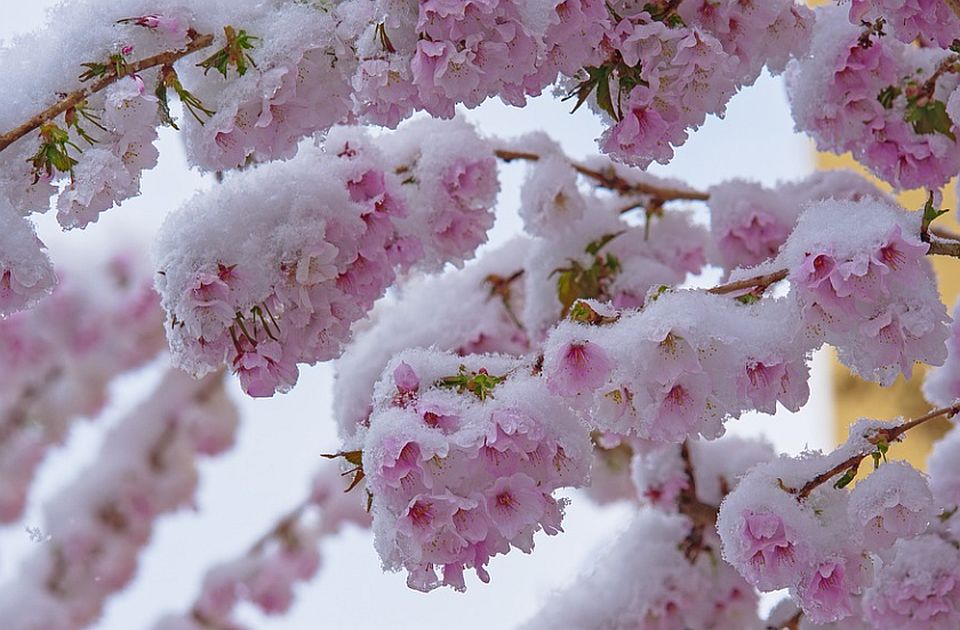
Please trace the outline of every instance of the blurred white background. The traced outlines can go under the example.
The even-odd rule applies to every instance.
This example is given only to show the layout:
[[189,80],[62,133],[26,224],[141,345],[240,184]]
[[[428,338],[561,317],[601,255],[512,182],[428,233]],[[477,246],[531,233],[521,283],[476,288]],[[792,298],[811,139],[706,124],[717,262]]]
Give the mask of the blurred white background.
[[[235,557],[303,496],[321,453],[335,451],[338,445],[331,416],[332,366],[303,369],[299,385],[291,394],[260,402],[242,397],[236,385],[231,387],[242,408],[243,421],[237,446],[225,456],[203,463],[196,508],[161,519],[132,586],[110,601],[98,630],[147,629],[162,612],[185,609],[197,592],[205,568],[215,561]],[[402,575],[382,573],[368,533],[353,529],[327,542],[319,578],[299,589],[294,612],[280,619],[262,619],[254,610],[244,610],[244,619],[252,628],[301,630],[321,627],[361,629],[445,627],[455,620],[457,628],[512,628],[533,614],[550,591],[575,579],[600,546],[625,524],[630,511],[626,506],[599,509],[576,492],[564,523],[565,533],[552,539],[541,535],[531,556],[515,551],[491,562],[491,584],[469,581],[466,595],[444,590],[425,595],[407,589]],[[705,187],[730,177],[747,177],[767,184],[803,176],[813,168],[813,153],[806,139],[794,133],[781,80],[765,76],[732,100],[725,121],[713,118],[680,150],[671,166],[652,169]],[[212,180],[188,169],[175,131],[161,130],[161,165],[143,177],[143,195],[108,213],[89,229],[61,235],[49,216],[40,218],[41,234],[55,259],[66,263],[112,248],[121,240],[146,246],[165,215],[197,190],[212,185]],[[150,389],[159,371],[156,366],[117,383],[110,408],[102,417],[76,425],[65,446],[52,452],[42,468],[32,492],[29,510],[21,523],[0,530],[0,585],[17,579],[19,560],[36,549],[24,527],[44,527],[42,506],[54,492],[97,457],[102,434]],[[511,109],[492,102],[466,115],[486,133],[507,137],[542,128],[557,137],[574,158],[592,154],[601,124],[585,109],[570,117],[567,105],[547,97],[534,100],[525,110]],[[811,401],[800,414],[748,417],[728,425],[737,433],[766,434],[781,451],[796,452],[805,447],[831,447],[829,385],[826,359],[820,355],[815,361]],[[55,0],[36,0],[26,3],[3,0],[0,39],[8,46],[17,34],[38,28]],[[501,243],[519,228],[516,212],[523,166],[510,166],[503,170],[504,191],[490,245]]]

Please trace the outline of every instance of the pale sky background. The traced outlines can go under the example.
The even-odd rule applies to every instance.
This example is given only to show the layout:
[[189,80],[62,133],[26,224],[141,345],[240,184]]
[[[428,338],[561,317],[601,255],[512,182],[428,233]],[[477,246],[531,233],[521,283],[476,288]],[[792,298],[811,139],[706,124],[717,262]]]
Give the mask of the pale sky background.
[[[244,398],[232,383],[243,418],[237,446],[225,455],[202,464],[197,511],[184,511],[161,519],[132,586],[110,601],[97,630],[147,629],[164,611],[184,610],[197,592],[205,569],[216,561],[234,557],[271,526],[279,515],[302,500],[321,453],[334,451],[338,446],[331,414],[331,366],[304,368],[298,386],[288,395],[257,401]],[[536,550],[529,556],[516,551],[491,561],[489,586],[468,578],[468,593],[461,594],[445,589],[426,595],[406,589],[402,574],[382,574],[369,532],[352,529],[324,544],[321,574],[298,590],[294,611],[283,618],[267,620],[246,607],[242,618],[253,628],[299,630],[319,628],[374,629],[388,627],[399,630],[429,627],[512,628],[533,614],[551,590],[571,582],[599,546],[624,526],[631,510],[623,506],[599,509],[575,491],[564,525],[566,533],[555,537],[538,536]],[[671,165],[651,169],[705,187],[731,177],[749,177],[767,184],[802,177],[813,169],[813,154],[806,138],[794,133],[781,80],[765,76],[732,100],[725,120],[711,118],[678,153]],[[41,217],[41,233],[57,260],[71,260],[90,255],[119,238],[147,244],[165,214],[210,180],[188,169],[175,131],[162,129],[160,166],[144,175],[142,196],[108,212],[100,222],[83,231],[60,234],[48,217]],[[64,447],[52,451],[32,488],[30,506],[22,522],[0,529],[0,586],[16,578],[20,558],[36,550],[23,527],[44,526],[41,505],[82,467],[96,458],[103,433],[142,397],[156,381],[157,367],[124,379],[113,389],[114,401],[102,418],[77,424]],[[601,124],[585,109],[570,117],[567,105],[544,97],[520,111],[491,102],[467,114],[486,133],[509,137],[542,128],[559,139],[570,155],[580,158],[594,152]],[[804,447],[832,447],[827,360],[820,355],[815,360],[810,404],[800,413],[750,417],[729,424],[734,433],[767,434],[780,450],[796,453]],[[515,165],[504,168],[500,215],[489,245],[501,243],[520,227],[516,214],[523,167]],[[3,0],[0,4],[0,40],[38,27],[51,0],[26,3]]]

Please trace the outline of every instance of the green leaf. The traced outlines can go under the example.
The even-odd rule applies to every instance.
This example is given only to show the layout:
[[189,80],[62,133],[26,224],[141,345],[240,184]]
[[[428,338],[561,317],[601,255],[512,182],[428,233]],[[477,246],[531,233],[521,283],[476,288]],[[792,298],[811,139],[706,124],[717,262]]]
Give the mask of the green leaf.
[[921,235],[928,235],[930,225],[938,218],[949,212],[949,210],[941,209],[936,208],[933,203],[934,197],[933,191],[929,193],[928,199],[923,209],[923,215],[921,227]]
[[570,319],[575,322],[591,325],[599,326],[613,323],[618,321],[619,317],[603,316],[594,309],[587,303],[581,300],[577,300],[570,311]]
[[849,485],[855,478],[857,473],[857,468],[851,468],[846,471],[842,477],[835,482],[834,488],[838,489],[842,489]]
[[885,109],[891,109],[896,98],[902,94],[902,90],[895,86],[889,86],[880,91],[878,96],[878,100]]
[[906,110],[905,121],[911,123],[915,132],[922,135],[940,133],[948,137],[955,142],[956,138],[952,130],[953,124],[947,112],[945,103],[937,100],[930,100],[925,104],[909,103]]
[[603,248],[613,240],[626,232],[623,230],[618,232],[604,235],[588,244],[585,249],[586,253],[594,256],[598,255]]
[[257,67],[251,55],[245,51],[255,49],[256,42],[261,41],[258,37],[251,35],[242,29],[238,31],[229,25],[224,27],[226,42],[225,46],[196,65],[203,68],[205,76],[211,69],[221,73],[224,79],[228,78],[228,69],[233,66],[239,76],[244,76],[248,70],[248,64],[253,67]]
[[468,371],[465,365],[461,364],[457,375],[444,377],[436,382],[437,387],[455,389],[461,394],[468,393],[472,394],[482,401],[493,397],[492,392],[496,386],[506,380],[506,376],[499,376],[491,375],[483,368],[477,371]]

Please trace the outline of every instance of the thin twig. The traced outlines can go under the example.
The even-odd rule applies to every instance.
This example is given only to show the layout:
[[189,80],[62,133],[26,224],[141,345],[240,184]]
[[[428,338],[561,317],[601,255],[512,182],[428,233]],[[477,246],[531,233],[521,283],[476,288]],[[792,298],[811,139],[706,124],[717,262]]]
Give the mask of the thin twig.
[[[633,195],[643,195],[652,197],[662,202],[678,200],[684,200],[705,201],[709,199],[709,194],[700,191],[660,187],[650,184],[629,181],[619,176],[611,170],[600,171],[575,162],[571,162],[572,167],[580,174],[595,181],[599,186],[612,190],[624,196]],[[504,162],[509,162],[518,160],[529,161],[540,161],[541,155],[534,153],[500,149],[495,151],[496,156]]]
[[774,272],[718,286],[708,290],[708,292],[719,295],[723,295],[747,289],[761,288],[765,288],[775,283],[786,279],[789,274],[789,270],[785,269]]
[[138,73],[153,67],[169,65],[186,56],[213,45],[214,36],[210,34],[195,35],[184,49],[162,52],[127,65],[125,74],[118,74],[114,71],[86,87],[81,88],[66,95],[58,102],[14,129],[0,135],[0,152],[10,145],[71,108],[75,107],[91,95],[100,92],[123,77]]
[[[960,402],[951,406],[935,410],[925,415],[895,427],[878,429],[866,438],[873,445],[888,444],[898,441],[907,431],[932,420],[945,416],[950,417],[960,412]],[[829,470],[819,474],[799,489],[788,489],[791,493],[796,494],[798,500],[802,500],[809,496],[812,491],[838,474],[847,471],[856,471],[862,460],[875,451],[871,451],[858,453],[841,462]]]
[[930,239],[928,254],[935,255],[942,255],[960,258],[960,241],[950,240],[946,240],[934,237]]

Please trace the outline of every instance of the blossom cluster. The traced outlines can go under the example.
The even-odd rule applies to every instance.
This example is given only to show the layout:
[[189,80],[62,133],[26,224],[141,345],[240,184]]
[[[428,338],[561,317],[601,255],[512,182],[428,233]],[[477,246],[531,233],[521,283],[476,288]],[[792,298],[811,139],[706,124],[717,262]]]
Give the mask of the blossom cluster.
[[601,150],[619,159],[645,168],[653,161],[667,163],[673,156],[673,148],[686,142],[688,130],[698,128],[709,114],[723,115],[727,103],[741,86],[752,84],[765,64],[774,72],[781,72],[790,58],[806,53],[813,22],[812,12],[790,0],[751,2],[698,0],[690,2],[675,3],[615,3],[618,14],[613,15],[603,43],[609,56],[580,86],[579,91],[596,89],[594,107],[610,116],[611,126],[600,140]]
[[853,172],[845,170],[819,171],[800,181],[783,183],[774,188],[764,187],[758,183],[737,179],[721,183],[710,188],[709,195],[710,224],[713,249],[710,253],[710,262],[728,270],[740,267],[753,267],[775,256],[794,228],[800,215],[809,203],[828,199],[857,201],[872,198],[890,203],[895,203],[868,180]]
[[960,399],[960,302],[953,309],[953,320],[950,325],[947,341],[947,358],[943,365],[933,369],[928,372],[923,384],[923,392],[927,400],[937,406],[947,406],[953,404]]
[[458,356],[433,350],[409,350],[401,353],[388,365],[376,388],[369,429],[356,442],[362,449],[362,466],[371,500],[375,545],[386,569],[406,571],[410,587],[427,592],[442,585],[465,590],[464,569],[473,569],[484,583],[490,579],[486,567],[491,558],[516,548],[528,553],[533,550],[535,533],[541,530],[550,535],[560,532],[565,500],[554,497],[556,489],[584,484],[588,471],[591,447],[586,431],[575,414],[547,391],[542,381],[523,361],[490,355]]
[[[752,469],[722,504],[717,523],[725,558],[750,584],[765,592],[787,587],[809,621],[821,625],[859,617],[871,628],[882,630],[897,628],[951,628],[960,623],[960,581],[956,535],[946,524],[952,516],[957,498],[954,465],[946,465],[945,457],[956,455],[956,438],[943,441],[931,459],[929,479],[904,461],[886,461],[886,442],[870,438],[893,424],[864,420],[851,427],[851,438],[844,446],[827,456],[814,451],[797,458],[783,457]],[[848,487],[859,467],[843,464],[873,455],[874,469],[850,491]]]
[[523,356],[533,349],[517,316],[522,310],[524,285],[514,276],[524,269],[523,264],[529,250],[529,239],[518,237],[505,245],[491,250],[463,268],[438,275],[412,278],[405,283],[401,295],[384,297],[370,313],[369,323],[359,330],[343,354],[335,363],[335,375],[333,409],[341,438],[348,442],[361,427],[369,424],[374,386],[386,366],[397,353],[410,348],[431,348],[463,355],[493,353]]
[[216,565],[207,572],[203,580],[202,591],[188,614],[164,616],[153,626],[155,630],[202,630],[211,626],[237,628],[243,627],[235,620],[236,609],[241,601],[248,601],[267,615],[280,615],[286,612],[294,601],[294,586],[312,578],[321,567],[320,545],[324,539],[337,533],[348,523],[369,527],[370,518],[355,495],[343,494],[340,471],[329,463],[317,473],[309,499],[282,519],[246,553],[236,559]]
[[[162,124],[184,129],[189,161],[204,170],[222,171],[296,155],[301,139],[325,133],[334,125],[364,122],[394,127],[417,110],[450,119],[459,103],[471,108],[494,96],[518,107],[553,84],[567,84],[580,105],[588,100],[611,124],[599,143],[603,151],[631,163],[665,162],[709,113],[722,114],[729,98],[742,86],[754,82],[764,64],[780,72],[788,59],[806,51],[813,13],[791,0],[777,0],[761,6],[736,2],[649,3],[641,9],[624,2],[610,4],[597,0],[482,1],[405,3],[394,0],[352,0],[335,3],[283,3],[266,12],[256,0],[216,0],[186,7],[176,0],[121,0],[92,7],[78,0],[58,10],[54,36],[69,53],[21,65],[16,57],[25,50],[44,50],[49,43],[26,37],[0,56],[0,65],[12,68],[11,83],[21,87],[0,119],[0,128],[12,129],[54,103],[54,96],[88,90],[85,98],[43,123],[37,133],[18,138],[0,160],[0,192],[23,214],[44,211],[54,196],[64,227],[83,227],[111,207],[139,193],[141,172],[157,164],[157,130]],[[165,54],[174,58],[140,66],[137,61]],[[175,96],[184,110],[176,121],[169,104]],[[191,62],[191,45],[210,56]],[[91,90],[93,82],[108,79],[109,86]]]
[[35,471],[50,447],[62,443],[75,419],[96,416],[108,402],[108,387],[117,376],[144,364],[158,355],[165,346],[159,302],[148,266],[126,254],[120,254],[101,265],[92,265],[86,270],[65,274],[53,294],[29,312],[20,312],[0,320],[0,371],[5,375],[0,391],[0,522],[13,522],[22,514]]
[[689,441],[685,462],[679,445],[636,444],[639,450],[634,459],[636,490],[642,505],[629,526],[591,566],[591,570],[576,581],[574,586],[555,593],[523,628],[668,628],[741,629],[761,627],[756,591],[728,564],[719,560],[719,543],[711,521],[699,522],[686,513],[692,501],[698,501],[701,512],[714,511],[726,494],[736,487],[740,476],[755,464],[773,459],[772,448],[763,442],[734,438],[724,438],[713,442]]
[[51,261],[44,251],[45,246],[37,236],[33,225],[26,219],[18,215],[12,206],[0,194],[0,318],[29,308],[51,292],[56,284],[56,276]]
[[448,262],[461,264],[486,237],[499,187],[492,149],[461,121],[423,121],[395,134],[390,142],[374,142],[369,136],[352,129],[337,130],[322,146],[306,148],[292,161],[263,165],[233,176],[224,187],[198,196],[166,221],[157,245],[158,286],[168,318],[168,335],[177,365],[200,374],[226,363],[237,373],[246,392],[257,397],[291,389],[298,377],[297,364],[333,359],[341,353],[353,323],[364,316],[396,278],[396,272],[416,265],[430,269]]
[[[544,347],[544,370],[550,390],[586,412],[592,425],[600,430],[658,441],[679,442],[698,435],[713,439],[723,433],[723,420],[753,409],[774,414],[778,402],[788,409],[797,410],[809,397],[807,356],[812,347],[800,328],[794,305],[789,301],[762,300],[752,306],[726,297],[695,291],[669,291],[654,293],[641,311],[610,312],[600,304],[580,302],[574,310],[574,319],[561,322],[551,333]],[[585,321],[575,321],[581,311],[587,314]]]
[[919,239],[921,216],[871,199],[855,202],[824,202],[812,205],[805,211],[777,259],[769,263],[770,267],[790,269],[790,283],[808,329],[838,349],[841,361],[862,377],[889,386],[900,372],[909,378],[916,360],[938,366],[946,360],[947,312],[939,297],[931,264],[924,258],[930,246]]
[[[812,135],[820,149],[841,153],[848,151],[877,175],[898,188],[939,188],[960,170],[960,154],[956,138],[960,125],[955,107],[960,97],[955,96],[960,80],[957,53],[936,46],[918,48],[884,33],[885,22],[864,25],[849,20],[842,6],[820,7],[810,55],[792,62],[787,77],[793,112],[798,128]],[[855,2],[850,11],[850,17],[886,14],[897,36],[903,38],[904,32],[916,34],[912,27],[914,21],[903,16],[887,14],[885,5],[899,4],[903,12],[913,13],[940,25],[947,31],[960,20],[944,2],[927,3],[938,7],[919,9],[916,2],[884,3]],[[935,37],[939,29],[924,28],[925,37]],[[936,17],[937,11],[952,15],[952,19],[941,21]],[[950,41],[960,35],[955,26]],[[952,103],[953,117],[948,113],[947,102]]]
[[197,381],[176,370],[169,370],[152,395],[107,434],[96,462],[47,504],[45,530],[51,539],[25,561],[18,580],[0,592],[0,613],[6,627],[17,630],[84,627],[98,618],[108,597],[128,584],[136,571],[139,553],[148,542],[156,519],[164,514],[191,505],[197,483],[197,455],[215,455],[231,447],[238,420],[236,409],[224,391],[219,374]]

